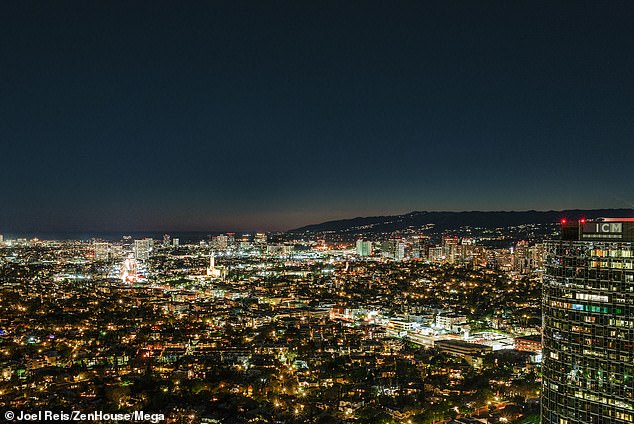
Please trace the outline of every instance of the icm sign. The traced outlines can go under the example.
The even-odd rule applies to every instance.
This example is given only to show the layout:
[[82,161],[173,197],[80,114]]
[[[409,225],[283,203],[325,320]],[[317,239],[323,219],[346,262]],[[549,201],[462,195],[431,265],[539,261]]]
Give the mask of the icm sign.
[[622,223],[606,222],[595,222],[591,223],[587,223],[583,225],[583,233],[622,233]]

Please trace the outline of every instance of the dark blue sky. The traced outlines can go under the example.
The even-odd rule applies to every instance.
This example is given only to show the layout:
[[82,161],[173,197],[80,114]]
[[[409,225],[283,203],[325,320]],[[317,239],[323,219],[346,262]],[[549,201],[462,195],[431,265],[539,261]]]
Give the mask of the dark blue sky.
[[91,230],[266,230],[285,229],[329,219],[424,210],[505,210],[625,207],[634,205],[634,2],[532,1],[239,1],[222,2],[103,1],[53,2],[5,1],[0,4],[0,176],[0,231]]

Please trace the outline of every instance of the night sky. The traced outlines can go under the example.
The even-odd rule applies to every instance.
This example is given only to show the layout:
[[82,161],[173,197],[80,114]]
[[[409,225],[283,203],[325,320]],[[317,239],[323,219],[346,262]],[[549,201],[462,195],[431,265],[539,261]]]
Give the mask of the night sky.
[[90,1],[19,1],[2,1],[0,11],[0,231],[153,230],[280,230],[331,219],[426,210],[505,210],[630,207],[634,204],[634,2],[630,1],[342,1]]

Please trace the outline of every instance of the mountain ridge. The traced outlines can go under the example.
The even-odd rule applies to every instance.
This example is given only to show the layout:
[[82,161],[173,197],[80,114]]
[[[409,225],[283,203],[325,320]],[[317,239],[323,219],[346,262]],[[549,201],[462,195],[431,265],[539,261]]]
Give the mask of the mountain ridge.
[[634,217],[634,209],[622,208],[618,209],[573,209],[540,211],[536,210],[516,211],[412,211],[405,214],[348,218],[307,225],[287,231],[291,233],[346,232],[370,233],[395,231],[411,227],[421,227],[432,224],[437,229],[448,229],[468,226],[475,227],[492,228],[528,224],[542,224],[555,223],[564,218],[574,220],[582,218],[592,219],[602,217],[618,218],[623,217]]

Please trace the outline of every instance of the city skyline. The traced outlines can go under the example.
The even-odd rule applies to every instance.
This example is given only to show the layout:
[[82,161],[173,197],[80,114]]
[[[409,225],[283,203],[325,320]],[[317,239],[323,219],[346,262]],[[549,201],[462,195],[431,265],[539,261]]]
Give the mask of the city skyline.
[[78,240],[100,239],[117,240],[123,237],[160,238],[166,235],[176,235],[188,241],[204,240],[214,235],[225,234],[235,234],[248,236],[262,233],[313,236],[322,233],[337,233],[341,235],[347,234],[346,238],[375,234],[396,233],[414,228],[436,228],[436,230],[453,232],[486,230],[501,226],[520,228],[536,225],[547,229],[567,221],[575,222],[579,219],[610,219],[614,217],[629,217],[634,215],[634,209],[622,208],[620,209],[579,209],[539,211],[534,210],[522,211],[412,211],[405,214],[358,217],[348,217],[341,219],[311,223],[304,226],[282,230],[266,230],[247,228],[208,228],[195,230],[174,228],[152,228],[148,229],[130,228],[118,228],[97,230],[90,228],[60,229],[56,230],[44,229],[11,229],[0,232],[7,239]]
[[21,2],[2,4],[1,49],[3,53],[0,139],[4,145],[0,176],[5,181],[0,209],[1,231],[228,230],[275,231],[341,218],[404,213],[416,210],[551,210],[633,206],[632,183],[627,175],[634,125],[629,117],[634,107],[634,63],[628,53],[634,46],[631,3],[524,2],[476,4],[462,2],[384,4],[380,2],[348,3],[216,3],[88,4],[74,1],[65,6]]
[[323,1],[273,0],[50,2],[25,0],[0,3],[0,398],[2,422],[68,420],[200,424],[634,424],[634,179],[630,176],[634,154],[634,3],[561,0]]

